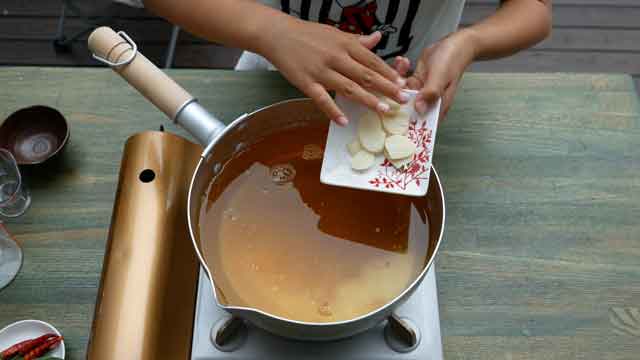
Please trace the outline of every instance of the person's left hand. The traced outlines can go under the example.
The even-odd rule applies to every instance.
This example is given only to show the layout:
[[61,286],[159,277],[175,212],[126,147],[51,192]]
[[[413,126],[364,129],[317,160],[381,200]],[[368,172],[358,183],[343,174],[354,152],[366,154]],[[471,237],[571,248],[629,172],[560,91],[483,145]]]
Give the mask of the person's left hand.
[[[407,84],[410,89],[421,91],[416,98],[416,111],[422,114],[427,111],[427,104],[431,104],[442,96],[440,115],[441,120],[446,114],[452,103],[460,80],[465,70],[473,61],[475,56],[471,38],[462,31],[458,31],[442,39],[424,50],[416,65],[414,73],[409,77]],[[402,57],[397,57],[395,61],[395,68],[401,76],[405,76],[410,68],[409,59]]]

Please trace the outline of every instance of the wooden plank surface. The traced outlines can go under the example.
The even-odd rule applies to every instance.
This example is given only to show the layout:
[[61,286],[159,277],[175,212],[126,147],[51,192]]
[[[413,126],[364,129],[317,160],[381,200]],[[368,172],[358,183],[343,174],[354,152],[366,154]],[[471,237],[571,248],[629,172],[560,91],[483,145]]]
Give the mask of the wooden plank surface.
[[[640,5],[637,0],[554,0],[554,29],[549,39],[529,50],[507,59],[473,64],[471,71],[490,72],[515,72],[558,71],[606,73],[611,72],[630,73],[640,84],[640,26],[638,22]],[[69,66],[94,66],[99,65],[89,55],[86,45],[86,35],[73,43],[71,53],[58,53],[53,49],[52,42],[56,32],[61,3],[42,0],[4,0],[0,6],[0,65],[46,65]],[[143,9],[135,9],[107,0],[73,1],[80,9],[82,14],[109,15],[113,17],[111,25],[119,29],[124,29],[135,39],[148,57],[159,66],[164,63],[171,25]],[[221,47],[190,35],[183,31],[180,35],[175,56],[174,68],[202,68],[225,69],[233,67],[240,54],[240,50]],[[497,6],[499,0],[468,0],[461,23],[468,25],[490,14]],[[73,12],[69,12],[65,27],[66,35],[72,34],[86,27],[86,23]]]
[[[582,6],[605,7],[640,7],[640,4],[635,0],[552,0],[554,6]],[[466,4],[471,6],[480,5],[485,5],[489,4],[496,5],[501,1],[499,0],[467,0]],[[17,0],[10,0],[15,1]]]
[[[585,6],[584,5],[562,5],[554,6],[553,11],[553,27],[577,27],[590,28],[599,27],[622,28],[631,28],[636,29],[640,28],[640,24],[637,20],[640,15],[640,6],[617,7],[607,6]],[[497,5],[491,4],[480,4],[476,5],[471,5],[466,7],[463,15],[463,24],[473,23],[490,15],[495,9]]]
[[[554,5],[554,30],[550,38],[529,51],[507,60],[483,64],[472,69],[480,71],[530,71],[623,72],[639,75],[637,61],[640,51],[640,27],[638,23],[640,4],[637,0],[555,0]],[[53,51],[51,40],[55,35],[61,3],[38,0],[6,0],[1,7],[4,15],[0,24],[0,64],[11,65],[97,65],[87,53],[84,36],[74,43],[72,54],[60,54]],[[134,9],[105,0],[74,1],[84,13],[114,16],[112,25],[127,31],[151,54],[151,59],[160,65],[163,61],[171,25],[142,9]],[[180,37],[176,55],[175,67],[222,68],[231,68],[238,57],[238,51],[207,44],[207,42],[182,32]],[[470,24],[492,13],[498,4],[498,0],[470,0],[463,13],[462,24]],[[70,34],[85,27],[84,22],[70,12],[66,24],[66,33]],[[15,48],[24,49],[16,53]]]
[[583,72],[590,71],[586,69],[599,69],[604,73],[610,73],[621,72],[635,75],[640,73],[640,53],[628,53],[624,52],[616,53],[609,53],[605,54],[598,51],[571,52],[548,50],[530,50],[502,59],[490,61],[476,62],[470,67],[470,71],[495,72],[510,72],[514,71],[529,72],[566,72],[570,71]]
[[[90,56],[86,41],[75,43],[71,53],[60,54],[56,53],[50,41],[26,41],[0,42],[0,50],[3,54],[0,60],[0,65],[30,65],[42,63],[53,66],[101,66],[101,64]],[[179,68],[202,68],[223,69],[228,68],[237,62],[241,52],[234,49],[223,48],[212,44],[181,44],[175,54],[174,67]],[[167,48],[164,44],[143,44],[139,46],[140,51],[158,66],[164,66]],[[16,47],[22,50],[16,53]],[[29,56],[25,57],[26,52]]]
[[[640,52],[640,29],[612,29],[606,28],[582,29],[557,27],[551,34],[549,38],[533,48],[546,50],[559,49],[566,51],[571,50],[621,51]],[[20,17],[7,17],[0,22],[0,41],[40,41],[45,42],[51,40],[56,32],[58,25],[58,20],[54,18],[43,18],[38,20],[37,28]],[[133,39],[140,39],[143,45],[165,45],[170,37],[171,25],[159,19],[117,19],[111,26],[117,29],[124,29]],[[179,46],[190,44],[209,44],[209,42],[182,31],[178,42]],[[64,23],[69,34],[81,30],[87,25],[77,18],[73,18]],[[86,40],[86,36],[82,36],[81,41],[76,42],[75,47]]]
[[[106,13],[113,13],[119,17],[134,18],[146,18],[153,17],[145,10],[127,6],[111,0],[70,0],[74,7],[78,9],[81,13],[69,12],[67,13],[70,17],[96,15],[103,15]],[[62,1],[30,0],[3,0],[0,6],[0,13],[5,16],[34,17],[59,17],[62,7]]]
[[[447,218],[445,239],[437,264],[439,296],[446,359],[636,359],[640,349],[640,225],[640,113],[630,77],[612,75],[520,74],[467,74],[448,118],[440,126],[435,162],[446,190]],[[71,141],[60,166],[25,175],[33,193],[33,206],[25,216],[7,224],[25,250],[25,263],[16,281],[0,293],[0,327],[22,318],[39,318],[54,323],[67,337],[69,359],[82,359],[91,320],[123,143],[130,134],[168,124],[164,117],[108,69],[2,68],[0,76],[0,114],[2,118],[21,107],[39,103],[57,107],[71,122]],[[172,70],[171,76],[227,121],[248,110],[300,95],[276,74],[191,70]]]

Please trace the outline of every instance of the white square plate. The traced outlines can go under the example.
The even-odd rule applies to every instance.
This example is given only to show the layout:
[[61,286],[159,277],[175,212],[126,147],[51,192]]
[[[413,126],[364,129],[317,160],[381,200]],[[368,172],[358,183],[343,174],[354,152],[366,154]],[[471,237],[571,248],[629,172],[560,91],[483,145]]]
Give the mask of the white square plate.
[[334,123],[330,124],[320,177],[321,182],[325,184],[367,190],[377,191],[412,196],[423,196],[427,193],[441,100],[430,107],[425,115],[421,116],[415,111],[414,102],[417,91],[405,90],[411,96],[411,100],[406,104],[402,105],[403,110],[411,114],[411,121],[407,136],[417,145],[417,151],[410,163],[401,170],[397,170],[393,165],[386,160],[382,154],[376,156],[375,165],[365,171],[356,171],[351,168],[351,156],[346,147],[357,135],[357,123],[367,109],[363,106],[338,95],[336,97],[336,103],[349,119],[348,125],[343,127]]

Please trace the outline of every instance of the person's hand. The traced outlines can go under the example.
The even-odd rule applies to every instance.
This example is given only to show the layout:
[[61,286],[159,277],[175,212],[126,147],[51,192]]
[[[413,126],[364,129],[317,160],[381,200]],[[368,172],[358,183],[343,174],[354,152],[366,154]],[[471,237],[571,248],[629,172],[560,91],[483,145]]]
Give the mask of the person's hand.
[[[421,114],[427,111],[428,104],[434,103],[438,98],[442,98],[440,118],[444,117],[452,104],[459,82],[465,70],[474,60],[473,40],[461,30],[442,39],[428,48],[424,49],[413,73],[407,80],[407,84],[410,89],[421,91],[416,97],[415,108]],[[408,59],[404,58],[397,58],[394,63],[398,72],[404,77],[409,68]]]
[[383,113],[389,111],[389,105],[381,101],[375,94],[384,95],[401,103],[407,103],[408,97],[400,91],[406,82],[396,71],[370,50],[380,41],[381,34],[377,32],[367,36],[358,36],[343,32],[331,26],[299,20],[293,18],[282,23],[274,24],[275,28],[267,35],[260,52],[295,86],[312,99],[328,117],[339,124],[346,124],[348,120],[335,103],[328,91],[332,90],[375,111]]

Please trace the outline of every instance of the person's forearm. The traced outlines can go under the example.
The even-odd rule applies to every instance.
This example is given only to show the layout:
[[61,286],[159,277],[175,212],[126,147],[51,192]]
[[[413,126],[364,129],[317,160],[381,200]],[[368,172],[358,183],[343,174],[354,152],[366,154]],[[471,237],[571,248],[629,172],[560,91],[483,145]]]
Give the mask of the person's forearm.
[[290,20],[290,16],[252,0],[145,0],[144,4],[149,10],[192,33],[206,39],[226,46],[244,49],[260,53],[262,44],[276,24]]
[[470,37],[470,43],[474,46],[475,60],[483,60],[494,59],[511,55],[519,51],[530,47],[546,38],[551,30],[551,0],[505,0],[494,14],[482,21],[460,31]]

